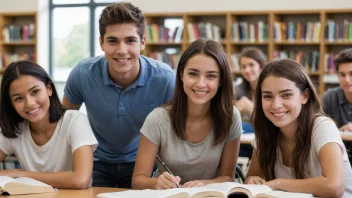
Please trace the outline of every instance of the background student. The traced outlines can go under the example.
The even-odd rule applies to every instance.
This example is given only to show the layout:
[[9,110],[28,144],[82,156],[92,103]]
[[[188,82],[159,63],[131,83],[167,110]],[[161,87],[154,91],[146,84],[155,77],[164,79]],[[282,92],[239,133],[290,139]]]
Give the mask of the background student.
[[[240,55],[239,60],[243,82],[235,87],[235,106],[239,109],[242,119],[242,125],[243,133],[255,133],[251,122],[251,117],[253,110],[254,104],[254,97],[256,86],[258,79],[260,73],[267,62],[267,58],[265,54],[258,48],[253,47],[249,47],[244,49]],[[248,157],[250,158],[252,154],[252,145],[241,145],[239,153],[239,156]]]
[[78,111],[72,110],[65,110],[62,106],[59,99],[54,85],[48,75],[42,67],[34,63],[27,61],[12,62],[6,69],[1,82],[0,123],[1,130],[0,141],[0,161],[4,160],[7,155],[15,154],[19,160],[22,170],[4,170],[0,171],[0,176],[21,177],[29,177],[43,182],[58,188],[72,188],[81,189],[88,188],[91,182],[93,163],[93,152],[97,146],[97,142],[90,127],[87,117]]
[[[326,113],[336,121],[339,130],[344,131],[352,132],[352,48],[351,48],[340,51],[335,57],[334,64],[338,75],[339,85],[341,86],[334,88],[330,89],[323,94],[322,100],[324,105],[324,109]],[[351,149],[352,147],[352,143],[347,143],[346,146]]]
[[119,2],[107,6],[102,12],[99,19],[100,45],[106,55],[91,58],[81,61],[71,72],[65,87],[63,102],[64,106],[71,109],[79,109],[82,103],[85,103],[89,120],[94,133],[98,140],[99,146],[94,154],[93,186],[130,188],[135,159],[140,137],[140,129],[146,117],[154,108],[159,106],[171,99],[174,87],[175,79],[174,73],[168,65],[140,55],[140,51],[145,48],[145,39],[144,35],[145,19],[141,11],[129,2]]
[[240,55],[239,60],[243,82],[239,85],[235,86],[235,103],[241,114],[242,118],[242,123],[244,132],[254,132],[253,128],[251,124],[251,117],[253,110],[254,95],[259,75],[263,68],[267,62],[266,56],[259,48],[252,47],[248,48],[245,48]]
[[[166,106],[157,108],[149,114],[141,130],[141,139],[137,155],[135,168],[132,183],[134,189],[160,189],[175,188],[179,182],[185,187],[195,187],[217,182],[233,181],[237,159],[241,132],[241,123],[239,111],[232,105],[233,93],[231,74],[225,53],[220,45],[210,40],[199,39],[192,43],[185,51],[181,57],[177,68],[175,92],[171,103]],[[164,167],[159,164],[156,178],[150,178],[157,153],[174,175],[169,174]]]
[[253,122],[255,130],[256,140],[253,146],[254,148],[251,164],[246,179],[246,183],[253,184],[265,184],[275,189],[293,192],[311,193],[319,197],[352,197],[352,171],[347,157],[346,150],[336,126],[331,119],[323,115],[322,107],[320,100],[312,83],[303,66],[291,60],[286,60],[274,61],[265,66],[259,77],[255,100],[254,120]]

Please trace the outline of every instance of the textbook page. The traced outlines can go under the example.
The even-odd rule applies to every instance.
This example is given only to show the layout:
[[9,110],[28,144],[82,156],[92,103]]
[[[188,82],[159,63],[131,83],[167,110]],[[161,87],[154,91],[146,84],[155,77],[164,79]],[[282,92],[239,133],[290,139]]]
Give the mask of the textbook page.
[[225,193],[225,195],[229,194],[232,192],[243,192],[238,189],[246,189],[254,196],[260,193],[264,193],[272,191],[272,190],[269,186],[263,185],[245,184],[241,184],[233,182],[226,182],[222,183],[217,183],[206,185],[205,187],[209,189],[212,189],[221,191]]
[[144,190],[129,190],[121,192],[103,193],[97,195],[97,198],[137,198],[144,197],[163,198],[168,197],[176,195],[180,195],[180,198],[184,198],[182,197],[188,198],[189,196],[189,194],[181,190],[183,189],[182,188],[180,189],[173,188],[175,189],[159,190],[152,190],[148,189]]
[[258,198],[263,197],[268,197],[267,195],[271,196],[269,197],[288,198],[313,198],[315,197],[311,194],[301,193],[297,193],[281,191],[273,191],[269,192],[263,193],[257,195]]
[[196,187],[194,188],[177,188],[162,190],[149,190],[151,189],[143,190],[131,190],[120,192],[106,193],[102,193],[97,195],[98,198],[138,198],[143,197],[164,198],[186,198],[191,197],[194,195],[201,196],[202,198],[202,195],[212,197],[224,197],[225,195],[226,194],[217,190],[209,189],[205,187]]
[[25,177],[18,177],[20,178],[16,178],[15,181],[23,182],[23,183],[31,185],[44,186],[51,186],[47,184],[37,180],[31,178]]
[[19,182],[14,179],[10,177],[6,176],[0,176],[0,185],[3,189],[7,183],[14,182]]

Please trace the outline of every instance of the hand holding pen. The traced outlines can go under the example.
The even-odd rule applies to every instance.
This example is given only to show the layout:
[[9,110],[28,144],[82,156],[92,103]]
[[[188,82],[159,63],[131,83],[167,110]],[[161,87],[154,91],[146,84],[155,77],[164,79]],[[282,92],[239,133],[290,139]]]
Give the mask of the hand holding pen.
[[180,177],[176,176],[174,176],[170,170],[160,158],[157,154],[157,159],[161,165],[165,168],[167,172],[165,172],[158,177],[156,187],[157,189],[161,189],[176,188],[176,187],[180,188],[179,182],[181,181]]

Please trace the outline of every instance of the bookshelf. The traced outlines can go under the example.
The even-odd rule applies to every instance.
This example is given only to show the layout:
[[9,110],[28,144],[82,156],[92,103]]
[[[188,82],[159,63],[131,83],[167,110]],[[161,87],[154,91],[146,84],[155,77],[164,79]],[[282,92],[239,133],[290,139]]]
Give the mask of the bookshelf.
[[[239,11],[217,12],[170,13],[145,13],[147,25],[154,24],[165,27],[167,20],[176,18],[183,21],[182,33],[178,34],[177,43],[172,40],[153,42],[147,40],[146,48],[143,54],[148,55],[152,52],[156,51],[167,54],[167,49],[171,48],[176,49],[178,55],[173,60],[174,68],[177,63],[177,59],[191,42],[199,37],[211,38],[217,41],[223,46],[225,50],[232,68],[232,72],[235,77],[240,75],[238,64],[236,66],[236,55],[237,57],[244,47],[259,47],[267,56],[269,61],[279,58],[289,57],[297,60],[306,67],[307,71],[315,84],[320,95],[329,87],[336,85],[336,79],[325,84],[324,77],[334,75],[333,67],[329,63],[329,57],[331,58],[339,51],[345,48],[352,47],[352,9],[342,9],[338,10],[306,10],[288,11],[284,10],[266,11]],[[170,30],[169,35],[177,35]],[[159,56],[154,58],[161,60]]]
[[0,73],[4,72],[6,66],[10,63],[14,61],[23,60],[30,60],[36,62],[37,58],[37,12],[15,12],[13,13],[0,13],[0,25],[1,29],[0,36]]

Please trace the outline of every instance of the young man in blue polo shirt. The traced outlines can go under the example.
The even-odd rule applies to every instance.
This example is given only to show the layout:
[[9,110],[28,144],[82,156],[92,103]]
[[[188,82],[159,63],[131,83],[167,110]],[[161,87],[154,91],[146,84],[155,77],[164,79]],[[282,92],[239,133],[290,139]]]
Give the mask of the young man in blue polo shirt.
[[[334,119],[340,131],[345,131],[352,134],[352,48],[351,48],[340,51],[336,56],[334,62],[335,66],[338,76],[340,86],[335,88],[330,89],[324,93],[322,100],[324,105],[324,109],[328,115]],[[352,147],[352,142],[345,142],[347,148],[351,151]]]
[[145,18],[139,9],[128,2],[122,2],[109,5],[103,10],[99,20],[100,40],[100,45],[105,55],[82,60],[70,73],[64,92],[63,105],[71,109],[79,109],[82,103],[85,103],[89,120],[99,145],[94,154],[93,186],[130,188],[136,154],[138,147],[141,127],[147,115],[155,108],[167,102],[172,96],[174,88],[175,78],[174,73],[168,65],[140,55],[140,51],[144,49],[145,45],[144,29]]

